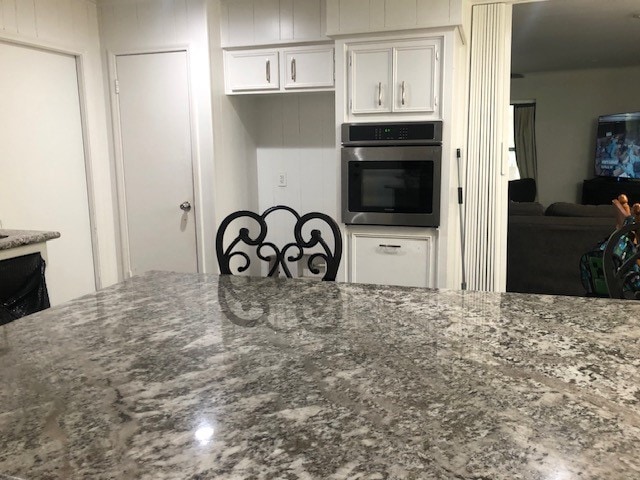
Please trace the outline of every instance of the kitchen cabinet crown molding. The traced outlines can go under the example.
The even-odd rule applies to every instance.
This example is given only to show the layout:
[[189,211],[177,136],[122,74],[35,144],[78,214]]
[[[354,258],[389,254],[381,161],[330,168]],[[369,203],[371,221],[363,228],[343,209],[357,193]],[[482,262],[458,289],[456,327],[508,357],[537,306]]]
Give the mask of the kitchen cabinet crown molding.
[[235,46],[222,46],[222,50],[227,52],[250,50],[257,50],[276,49],[294,47],[323,46],[335,46],[335,40],[325,38],[321,40],[297,41],[275,41],[271,43],[255,45]]

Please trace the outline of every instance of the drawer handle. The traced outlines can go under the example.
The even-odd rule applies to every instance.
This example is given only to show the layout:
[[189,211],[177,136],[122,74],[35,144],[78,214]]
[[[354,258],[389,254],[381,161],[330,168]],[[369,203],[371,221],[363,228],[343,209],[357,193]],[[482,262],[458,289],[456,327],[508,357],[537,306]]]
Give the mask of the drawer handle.
[[401,248],[401,245],[385,244],[379,244],[379,247],[386,248],[394,248],[398,249]]

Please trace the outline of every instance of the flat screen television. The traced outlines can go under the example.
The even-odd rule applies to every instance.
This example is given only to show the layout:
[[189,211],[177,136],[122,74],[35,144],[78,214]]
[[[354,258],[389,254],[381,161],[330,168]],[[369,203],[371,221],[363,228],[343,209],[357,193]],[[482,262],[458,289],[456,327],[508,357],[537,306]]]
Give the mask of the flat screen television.
[[595,175],[620,179],[640,179],[640,112],[636,112],[599,116],[598,121],[595,162]]

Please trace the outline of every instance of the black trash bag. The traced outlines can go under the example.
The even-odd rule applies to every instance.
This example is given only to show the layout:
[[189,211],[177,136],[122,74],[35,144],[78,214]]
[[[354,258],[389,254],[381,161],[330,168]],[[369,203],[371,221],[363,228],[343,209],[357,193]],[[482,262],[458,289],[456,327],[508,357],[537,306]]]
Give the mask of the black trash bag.
[[49,308],[50,304],[45,281],[45,261],[39,253],[22,256],[0,261],[0,325],[8,323],[18,318]]

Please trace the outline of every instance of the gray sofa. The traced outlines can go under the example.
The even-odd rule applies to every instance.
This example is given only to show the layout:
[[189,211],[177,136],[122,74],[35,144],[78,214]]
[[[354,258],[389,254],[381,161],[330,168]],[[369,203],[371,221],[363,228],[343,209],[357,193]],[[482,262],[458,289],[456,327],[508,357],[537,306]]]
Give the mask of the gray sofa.
[[560,202],[552,204],[545,211],[541,204],[533,202],[522,203],[510,202],[509,208],[507,252],[507,291],[514,292],[580,296],[585,295],[580,276],[579,262],[581,255],[590,250],[600,241],[608,237],[615,229],[614,209],[612,205],[580,205]]

